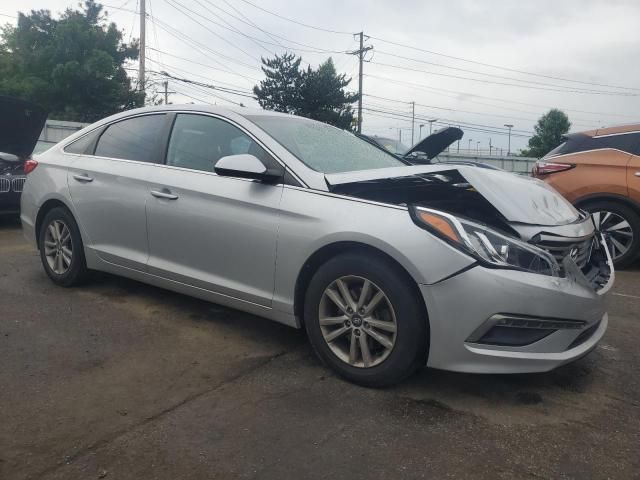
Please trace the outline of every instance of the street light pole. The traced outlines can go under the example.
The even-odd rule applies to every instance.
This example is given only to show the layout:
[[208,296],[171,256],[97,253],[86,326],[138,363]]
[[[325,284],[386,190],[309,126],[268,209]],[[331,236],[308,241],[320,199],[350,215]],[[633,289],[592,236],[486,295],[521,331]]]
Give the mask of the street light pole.
[[471,139],[468,139],[468,152],[471,153],[471,144],[473,139],[469,138]]
[[477,141],[477,144],[476,153],[479,154],[479,146],[481,142],[479,141]]
[[428,119],[430,129],[429,132],[430,136],[432,133],[432,127],[433,123],[437,121],[439,119],[430,119],[429,121]]
[[509,129],[508,140],[508,145],[507,156],[511,155],[510,154],[510,150],[511,134],[511,129],[512,129],[514,125],[512,124],[505,124],[503,125]]
[[426,125],[424,124],[420,124],[419,127],[419,140],[422,139],[422,128]]

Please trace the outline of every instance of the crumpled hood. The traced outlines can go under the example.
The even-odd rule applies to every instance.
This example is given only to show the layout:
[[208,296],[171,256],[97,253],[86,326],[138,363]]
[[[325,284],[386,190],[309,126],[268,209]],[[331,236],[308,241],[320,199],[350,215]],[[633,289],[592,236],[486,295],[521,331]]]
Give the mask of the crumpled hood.
[[36,105],[19,99],[4,96],[0,96],[0,151],[18,156],[24,159],[31,155],[36,145],[47,118],[47,112]]
[[[326,180],[330,191],[367,198],[372,198],[367,193],[367,189],[386,192],[385,198],[391,198],[390,193],[397,189],[396,199],[402,197],[403,190],[408,190],[410,180],[413,187],[422,180],[426,190],[430,190],[430,178],[439,179],[441,185],[449,181],[452,191],[441,190],[445,196],[456,190],[464,189],[476,191],[489,203],[509,222],[536,225],[554,226],[570,224],[580,219],[580,214],[569,202],[550,186],[539,180],[499,170],[484,169],[473,166],[439,164],[388,168],[326,175]],[[466,182],[460,181],[461,176]],[[474,205],[468,205],[469,209]]]

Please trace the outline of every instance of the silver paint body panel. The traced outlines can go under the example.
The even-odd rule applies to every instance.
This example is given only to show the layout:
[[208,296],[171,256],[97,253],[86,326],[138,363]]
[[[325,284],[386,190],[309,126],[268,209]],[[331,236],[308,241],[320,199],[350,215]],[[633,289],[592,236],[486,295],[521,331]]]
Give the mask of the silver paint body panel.
[[[22,220],[25,237],[35,244],[37,213],[47,201],[63,203],[77,219],[83,239],[88,268],[113,273],[249,312],[296,327],[302,326],[294,311],[295,284],[306,261],[319,249],[341,242],[359,243],[375,248],[397,261],[418,284],[426,306],[430,331],[429,365],[437,368],[474,372],[516,372],[548,370],[580,356],[594,346],[607,328],[602,296],[589,287],[569,280],[511,270],[490,269],[477,266],[475,260],[412,223],[406,207],[375,202],[329,193],[326,176],[307,167],[281,145],[239,113],[215,107],[190,106],[148,108],[116,115],[84,129],[38,157],[39,165],[28,177],[22,197]],[[242,129],[274,156],[299,181],[300,186],[274,185],[169,166],[65,153],[63,147],[95,128],[139,113],[164,111],[197,112],[222,118]],[[580,331],[560,331],[525,348],[492,348],[465,343],[465,339],[491,315],[504,312],[584,320],[590,325],[602,321],[595,335],[578,347],[566,350]],[[573,231],[567,221],[572,211],[558,204],[551,214],[541,210],[540,216],[550,215],[560,220],[562,233]],[[332,176],[335,181],[371,176],[371,171]],[[400,167],[430,172],[452,168],[441,166]],[[152,196],[152,191],[163,192],[176,198]],[[520,226],[532,236],[534,227],[529,224]],[[91,177],[93,181],[78,181],[76,175]]]

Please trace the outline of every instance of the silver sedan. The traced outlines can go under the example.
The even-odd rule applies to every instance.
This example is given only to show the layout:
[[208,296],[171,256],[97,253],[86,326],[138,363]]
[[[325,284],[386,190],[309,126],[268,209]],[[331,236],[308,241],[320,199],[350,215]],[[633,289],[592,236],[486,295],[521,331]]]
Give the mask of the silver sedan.
[[[78,132],[25,165],[28,175],[22,198],[21,217],[26,237],[39,249],[45,273],[57,284],[66,287],[81,283],[90,269],[109,272],[249,312],[305,330],[318,357],[345,378],[363,385],[380,386],[395,383],[423,366],[466,372],[534,372],[548,370],[585,355],[596,346],[608,326],[603,297],[613,281],[612,261],[589,216],[576,210],[550,187],[534,179],[466,164],[414,165],[355,135],[309,119],[261,111],[199,106],[164,106],[134,110],[109,117]],[[433,158],[435,145],[427,139],[412,149]]]

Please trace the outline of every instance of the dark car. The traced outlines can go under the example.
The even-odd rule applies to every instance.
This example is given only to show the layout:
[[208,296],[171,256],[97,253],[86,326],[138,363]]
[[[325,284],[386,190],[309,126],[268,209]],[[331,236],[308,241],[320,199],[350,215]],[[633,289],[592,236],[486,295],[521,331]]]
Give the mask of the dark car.
[[35,147],[47,117],[46,111],[37,106],[25,101],[9,97],[0,96],[0,158],[0,214],[17,214],[20,210],[20,197],[30,166],[30,155]]

